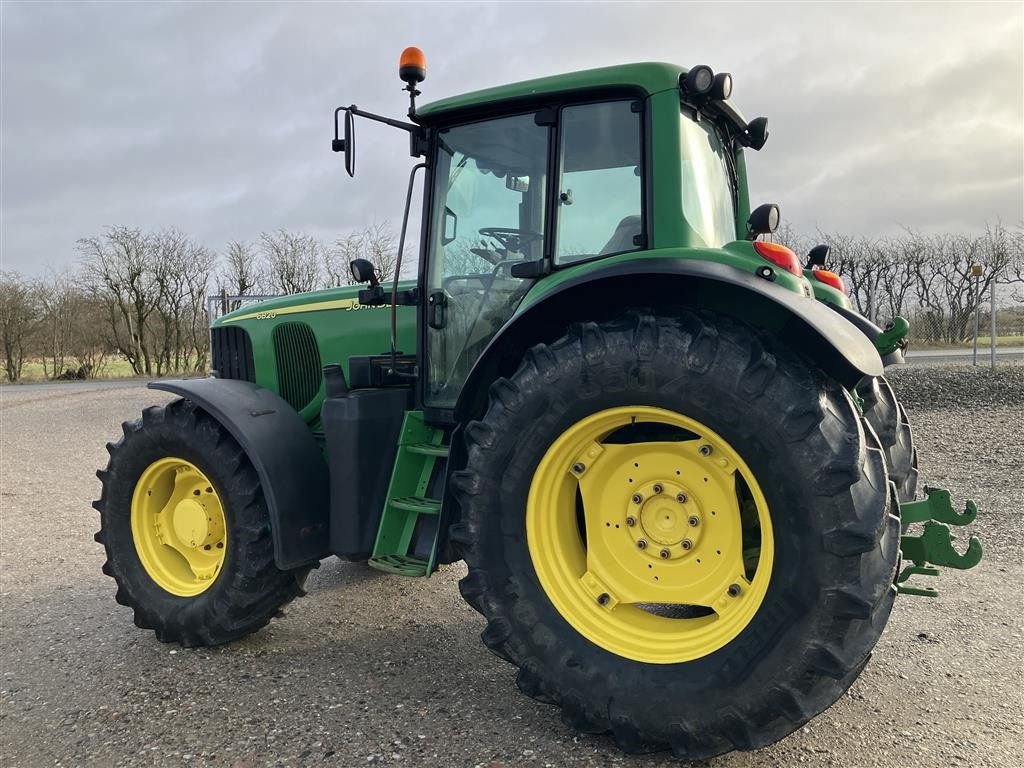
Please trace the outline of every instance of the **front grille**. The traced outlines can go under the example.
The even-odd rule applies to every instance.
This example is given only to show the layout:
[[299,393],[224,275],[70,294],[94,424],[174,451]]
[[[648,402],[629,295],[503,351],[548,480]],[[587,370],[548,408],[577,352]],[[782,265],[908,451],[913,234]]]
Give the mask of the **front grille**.
[[314,334],[307,324],[300,322],[284,322],[273,328],[272,337],[277,366],[279,393],[294,409],[300,410],[310,403],[319,390],[322,378],[321,359]]
[[211,363],[219,378],[245,380],[255,383],[255,370],[251,340],[243,328],[232,326],[222,326],[211,329]]

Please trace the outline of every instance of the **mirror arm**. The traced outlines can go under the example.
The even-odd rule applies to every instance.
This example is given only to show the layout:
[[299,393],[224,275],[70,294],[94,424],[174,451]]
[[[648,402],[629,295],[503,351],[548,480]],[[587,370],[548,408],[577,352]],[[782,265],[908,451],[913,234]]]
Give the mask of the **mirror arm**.
[[415,157],[426,155],[425,131],[422,127],[416,124],[394,119],[361,110],[355,104],[347,107],[341,106],[337,107],[334,112],[334,139],[332,143],[332,149],[336,152],[345,151],[345,145],[339,134],[339,116],[342,112],[346,112],[394,127],[407,131],[410,135],[411,142],[410,146],[411,150],[410,154]]
[[338,114],[342,111],[347,111],[352,113],[353,115],[362,117],[386,124],[413,133],[419,132],[422,128],[415,124],[390,118],[361,110],[355,105],[351,105],[347,107],[338,107],[335,111],[335,134],[337,137],[338,127]]

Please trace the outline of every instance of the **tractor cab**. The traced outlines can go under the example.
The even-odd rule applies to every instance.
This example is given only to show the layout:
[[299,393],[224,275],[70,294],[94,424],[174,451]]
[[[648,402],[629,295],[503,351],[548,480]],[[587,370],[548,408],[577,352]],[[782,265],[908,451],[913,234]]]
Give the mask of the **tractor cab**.
[[[370,305],[415,303],[419,308],[418,396],[430,422],[451,423],[465,385],[498,333],[511,322],[538,281],[555,273],[579,276],[661,249],[696,247],[717,248],[750,235],[741,148],[762,146],[766,137],[764,118],[748,125],[728,103],[732,77],[701,65],[690,70],[664,64],[627,65],[520,83],[443,100],[417,110],[415,100],[427,68],[419,49],[406,49],[399,68],[412,100],[408,123],[380,117],[351,106],[336,110],[334,150],[345,153],[347,169],[354,169],[354,117],[366,117],[409,131],[413,156],[424,158],[410,177],[410,194],[418,170],[425,173],[417,291],[368,291],[362,300]],[[339,116],[344,115],[344,139],[338,135]]]

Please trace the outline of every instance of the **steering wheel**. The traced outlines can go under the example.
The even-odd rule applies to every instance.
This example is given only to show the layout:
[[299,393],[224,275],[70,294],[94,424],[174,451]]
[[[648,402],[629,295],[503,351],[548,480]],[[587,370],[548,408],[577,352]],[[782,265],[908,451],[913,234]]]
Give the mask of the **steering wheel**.
[[481,235],[496,239],[506,251],[522,253],[522,245],[543,239],[543,234],[523,229],[502,227],[486,227],[478,230]]

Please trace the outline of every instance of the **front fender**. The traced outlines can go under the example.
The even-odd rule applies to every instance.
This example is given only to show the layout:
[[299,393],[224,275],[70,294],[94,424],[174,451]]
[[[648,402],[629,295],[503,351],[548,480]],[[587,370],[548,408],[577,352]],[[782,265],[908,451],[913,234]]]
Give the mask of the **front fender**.
[[486,403],[488,385],[496,377],[510,374],[528,348],[539,342],[550,342],[562,335],[568,323],[581,320],[600,320],[630,308],[660,312],[682,309],[708,309],[739,318],[754,327],[778,334],[782,340],[812,359],[823,371],[847,387],[853,387],[862,377],[882,375],[883,364],[869,338],[845,318],[819,302],[733,266],[704,260],[656,258],[619,261],[560,282],[519,312],[492,340],[472,369],[455,408],[455,418],[461,422],[479,413]]
[[148,388],[170,392],[192,401],[219,422],[239,443],[257,472],[269,512],[276,565],[284,570],[314,563],[328,554],[329,485],[327,465],[307,425],[292,407],[275,393],[247,381],[226,379],[206,378],[202,379],[164,380],[149,382]]

